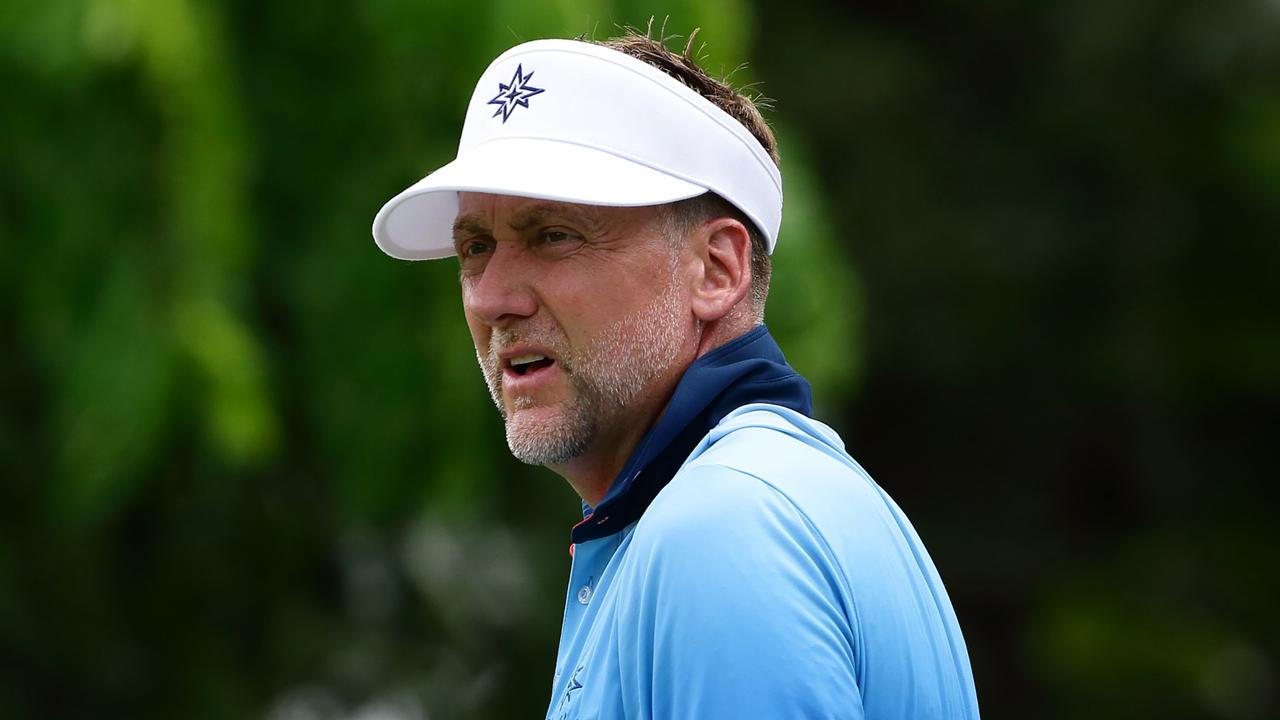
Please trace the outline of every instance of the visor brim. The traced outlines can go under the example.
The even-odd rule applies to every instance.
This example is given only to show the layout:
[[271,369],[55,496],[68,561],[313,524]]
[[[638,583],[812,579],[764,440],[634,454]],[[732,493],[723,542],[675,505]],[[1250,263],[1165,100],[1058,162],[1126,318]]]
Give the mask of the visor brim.
[[532,138],[500,138],[469,149],[466,153],[395,196],[382,207],[374,219],[373,234],[379,248],[392,257],[405,260],[427,260],[455,255],[452,230],[458,207],[458,192],[479,192],[590,205],[625,207],[664,204],[704,194],[708,189],[657,169],[603,150],[556,140]]

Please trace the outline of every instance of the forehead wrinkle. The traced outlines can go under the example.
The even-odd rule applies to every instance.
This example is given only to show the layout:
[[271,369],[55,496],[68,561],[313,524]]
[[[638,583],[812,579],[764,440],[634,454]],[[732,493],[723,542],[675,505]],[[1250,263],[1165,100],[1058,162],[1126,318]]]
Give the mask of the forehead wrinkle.
[[551,220],[562,219],[579,226],[588,231],[598,231],[602,223],[583,207],[577,205],[565,203],[538,203],[513,211],[507,223],[510,228],[517,231],[524,231],[536,225],[545,223]]

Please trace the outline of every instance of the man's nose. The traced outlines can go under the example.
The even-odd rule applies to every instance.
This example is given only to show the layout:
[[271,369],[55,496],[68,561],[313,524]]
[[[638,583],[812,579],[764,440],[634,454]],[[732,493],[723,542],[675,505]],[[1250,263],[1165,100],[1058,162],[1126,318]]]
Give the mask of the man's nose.
[[519,319],[530,317],[537,312],[537,301],[532,285],[533,276],[530,260],[515,243],[497,243],[482,272],[468,282],[464,281],[464,301],[467,311],[490,326],[498,327]]

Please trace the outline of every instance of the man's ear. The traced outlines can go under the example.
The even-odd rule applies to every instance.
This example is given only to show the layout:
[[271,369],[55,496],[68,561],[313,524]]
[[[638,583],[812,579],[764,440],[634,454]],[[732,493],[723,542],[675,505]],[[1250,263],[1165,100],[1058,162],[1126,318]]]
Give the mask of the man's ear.
[[751,282],[751,241],[747,230],[742,223],[732,218],[722,217],[707,222],[696,231],[692,247],[699,263],[699,271],[694,279],[691,307],[696,317],[704,323],[718,320],[726,315],[748,295]]

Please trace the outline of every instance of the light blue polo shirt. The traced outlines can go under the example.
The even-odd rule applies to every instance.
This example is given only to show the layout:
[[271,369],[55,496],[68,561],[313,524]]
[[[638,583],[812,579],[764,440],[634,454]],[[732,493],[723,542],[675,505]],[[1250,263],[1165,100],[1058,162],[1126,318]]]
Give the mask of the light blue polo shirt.
[[979,718],[976,695],[963,636],[938,573],[910,522],[894,502],[846,452],[832,429],[798,412],[773,404],[753,403],[730,412],[713,427],[635,521],[616,532],[576,543],[548,719],[682,718]]

